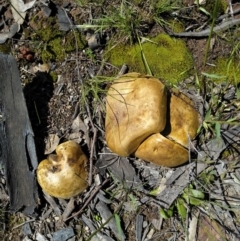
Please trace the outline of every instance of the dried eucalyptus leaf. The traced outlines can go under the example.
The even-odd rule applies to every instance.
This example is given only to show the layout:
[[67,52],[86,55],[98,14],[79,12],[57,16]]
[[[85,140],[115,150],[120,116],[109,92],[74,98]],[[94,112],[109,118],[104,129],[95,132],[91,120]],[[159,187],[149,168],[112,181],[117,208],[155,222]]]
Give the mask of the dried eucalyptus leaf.
[[50,134],[45,141],[46,143],[45,151],[44,154],[46,155],[51,153],[56,150],[57,147],[60,141],[60,138],[56,135],[58,134]]
[[214,160],[217,160],[223,150],[225,150],[227,146],[222,138],[217,138],[210,140],[203,148],[204,151],[200,151],[198,154],[198,161],[205,160],[206,157],[211,157],[213,161]]
[[141,188],[142,184],[133,167],[129,162],[127,158],[123,157],[119,157],[112,153],[107,149],[105,147],[104,152],[104,154],[102,154],[96,164],[96,165],[100,170],[102,173],[108,169],[113,175],[118,180],[122,183],[129,187]]
[[233,127],[229,129],[224,131],[222,135],[223,135],[223,136],[227,141],[230,144],[235,142],[239,142],[240,140],[240,127],[239,125],[237,126],[233,126]]
[[67,16],[65,12],[61,7],[57,6],[57,15],[59,27],[59,30],[64,31],[69,31],[71,22],[70,23],[70,19]]
[[25,4],[23,0],[10,0],[11,4],[11,8],[13,16],[13,17],[16,23],[20,24],[19,25],[23,23],[26,15],[26,11],[31,8],[32,8],[36,1],[37,0],[34,0]]
[[56,241],[66,241],[70,238],[74,236],[74,232],[72,227],[66,227],[68,228],[64,228],[53,233],[53,239],[51,240]]
[[11,25],[10,30],[11,31],[7,32],[0,33],[0,44],[6,43],[5,42],[6,40],[13,37],[17,32],[19,28],[19,24],[17,23],[15,23]]
[[[96,208],[100,215],[103,220],[103,222],[105,222],[112,216],[112,212],[109,209],[106,204],[100,201],[99,201],[96,206]],[[106,225],[106,227],[109,227],[118,239],[123,240],[127,239],[126,238],[123,232],[119,233],[119,231],[115,221],[113,217]]]
[[196,173],[196,175],[197,175],[203,171],[207,166],[207,164],[198,162],[196,166],[196,163],[191,163],[185,166],[177,168],[171,176],[167,179],[166,183],[167,187],[156,197],[156,199],[163,208],[168,209],[177,198],[184,189],[189,183],[189,179],[192,174],[192,173]]

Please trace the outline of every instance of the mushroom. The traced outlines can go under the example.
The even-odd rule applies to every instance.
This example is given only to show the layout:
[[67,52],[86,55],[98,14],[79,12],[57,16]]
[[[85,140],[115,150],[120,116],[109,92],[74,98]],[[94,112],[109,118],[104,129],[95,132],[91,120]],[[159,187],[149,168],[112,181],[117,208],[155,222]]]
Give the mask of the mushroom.
[[199,116],[197,112],[194,107],[194,103],[185,95],[177,90],[173,89],[168,99],[168,103],[169,109],[166,111],[168,112],[165,129],[160,133],[168,138],[173,140],[187,148],[189,147],[189,140],[192,140],[196,136],[199,123]]
[[169,107],[167,111],[167,116],[165,129],[160,133],[151,136],[144,141],[135,152],[135,156],[139,158],[162,166],[173,167],[178,166],[184,163],[188,160],[188,153],[189,141],[193,139],[196,136],[199,123],[197,111],[194,108],[193,102],[186,96],[180,92],[173,90],[173,92],[169,94],[169,97],[167,103]]
[[152,135],[143,142],[139,147],[134,154],[135,154],[135,156],[146,161],[148,161],[161,166],[173,167],[178,166],[184,163],[188,160],[188,152],[186,148],[175,142],[166,138],[162,135],[159,133]]
[[108,92],[106,104],[106,118],[105,122],[106,140],[108,145],[111,150],[121,156],[128,156],[132,154],[144,160],[152,162],[156,164],[171,167],[177,166],[182,164],[188,160],[188,152],[189,140],[191,140],[196,136],[199,123],[197,111],[194,108],[193,102],[188,97],[176,90],[167,91],[163,83],[159,80],[150,76],[146,76],[136,73],[130,73],[120,77],[114,81]]
[[67,141],[57,146],[56,151],[56,155],[54,154],[49,155],[47,159],[43,160],[39,165],[37,169],[37,179],[39,184],[45,192],[52,196],[59,198],[68,199],[79,194],[84,190],[85,190],[88,184],[86,180],[88,172],[86,167],[88,162],[86,155],[82,151],[80,146],[76,142],[72,141]]
[[142,141],[152,134],[158,133],[164,129],[166,120],[166,89],[163,83],[161,83],[158,79],[148,76],[144,76],[137,73],[130,73],[120,77],[119,79],[115,80],[108,91],[106,102],[106,117],[105,124],[106,140],[108,145],[111,150],[121,156],[128,156],[136,150]]

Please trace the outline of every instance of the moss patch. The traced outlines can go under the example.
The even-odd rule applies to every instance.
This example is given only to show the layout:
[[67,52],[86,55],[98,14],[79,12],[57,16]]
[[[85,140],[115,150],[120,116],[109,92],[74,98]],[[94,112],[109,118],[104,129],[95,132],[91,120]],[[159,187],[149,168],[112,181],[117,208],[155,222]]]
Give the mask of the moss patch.
[[171,20],[167,23],[170,25],[172,31],[176,33],[184,32],[185,30],[184,24],[181,22],[177,20]]
[[[44,62],[48,62],[50,60],[54,60],[63,61],[65,58],[67,53],[68,53],[72,52],[76,50],[75,36],[74,36],[73,32],[70,32],[65,35],[62,34],[64,33],[54,35],[45,43],[45,47],[41,55],[42,59]],[[78,49],[82,49],[86,46],[86,42],[84,41],[83,37],[80,33],[76,32],[76,38]]]
[[[208,73],[220,76],[226,76],[226,81],[227,79],[230,83],[235,84],[240,83],[240,62],[239,58],[235,57],[231,59],[227,58],[219,57],[216,62],[216,66],[212,67],[209,67],[207,70]],[[221,78],[214,79],[215,82],[222,82],[223,79]]]
[[[189,70],[193,69],[193,60],[187,48],[185,43],[181,40],[176,39],[169,36],[165,34],[161,34],[156,37],[142,44],[142,48],[148,64],[154,76],[162,79],[170,83],[174,84],[181,80],[185,79],[189,74]],[[134,71],[141,73],[147,73],[142,57],[141,49],[139,44],[132,45],[123,45],[121,44],[110,50],[105,54],[109,62],[116,66],[120,67],[125,63],[128,65],[131,72]]]
[[[228,6],[227,1],[223,0],[219,1],[218,2],[218,3],[216,11],[217,16],[221,16],[219,15],[224,14]],[[206,10],[207,11],[210,13],[213,13],[214,11],[215,2],[217,1],[214,0],[209,0],[205,2],[207,3],[203,6]]]
[[9,43],[3,43],[5,44],[0,44],[0,52],[4,54],[10,54],[11,52],[11,47]]
[[68,53],[72,52],[76,50],[76,41],[79,50],[80,50],[86,47],[87,43],[84,37],[81,33],[76,31],[75,34],[71,31],[67,33],[60,31],[57,23],[55,17],[43,18],[38,17],[40,16],[35,16],[31,22],[31,26],[35,29],[35,33],[30,36],[31,39],[37,41],[41,41],[41,43],[38,52],[40,52],[40,55],[43,62],[56,61],[63,61]]

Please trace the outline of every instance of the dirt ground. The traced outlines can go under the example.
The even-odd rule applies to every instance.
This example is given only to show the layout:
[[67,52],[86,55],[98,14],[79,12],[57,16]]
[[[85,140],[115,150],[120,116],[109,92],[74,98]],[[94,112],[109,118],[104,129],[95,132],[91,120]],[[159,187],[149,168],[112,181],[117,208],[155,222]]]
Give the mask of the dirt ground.
[[[101,165],[106,164],[107,148],[104,130],[105,111],[105,91],[100,91],[97,95],[102,102],[103,107],[92,93],[96,76],[113,77],[120,71],[119,67],[103,61],[102,57],[108,44],[117,36],[117,31],[108,27],[100,37],[91,29],[82,31],[84,46],[68,51],[63,58],[53,58],[44,63],[42,53],[52,44],[50,40],[39,40],[34,33],[37,23],[41,22],[41,29],[48,28],[50,24],[55,28],[64,27],[58,24],[57,7],[62,7],[74,24],[90,23],[101,16],[102,7],[98,4],[88,4],[84,6],[74,1],[57,0],[46,4],[46,9],[39,3],[27,10],[27,14],[19,32],[13,38],[6,40],[5,45],[17,60],[25,98],[34,134],[39,161],[54,151],[57,145],[67,140],[74,140],[79,143],[94,166],[91,174],[92,184],[84,193],[69,201],[48,197],[40,191],[39,207],[34,215],[28,217],[19,212],[13,213],[9,212],[9,199],[3,167],[0,171],[0,234],[3,240],[127,240],[186,240],[187,235],[190,240],[239,240],[240,234],[239,212],[236,210],[239,203],[239,140],[237,136],[239,125],[223,125],[232,118],[239,122],[239,86],[225,83],[213,85],[213,89],[205,85],[199,92],[194,85],[189,87],[195,80],[194,74],[177,86],[190,96],[195,96],[194,102],[199,104],[203,111],[212,106],[211,117],[219,116],[223,119],[220,132],[225,134],[230,144],[220,151],[209,144],[215,135],[210,131],[203,131],[195,140],[192,148],[195,156],[207,146],[219,153],[217,159],[213,157],[207,159],[208,168],[203,169],[204,173],[200,178],[193,170],[186,173],[186,169],[160,167],[132,157],[120,159],[126,164],[119,164],[112,152],[108,161],[115,161],[116,165],[101,169]],[[169,185],[181,200],[183,191],[178,189],[179,183],[176,171],[191,178],[183,181],[185,187],[194,179],[194,184],[190,189],[197,189],[204,193],[204,204],[200,197],[196,204],[184,201],[188,211],[187,216],[183,220],[176,203],[172,217],[165,219],[160,215],[161,203],[149,193],[153,190],[164,188],[164,181],[174,173],[176,180]],[[226,33],[213,36],[205,64],[205,59],[208,37],[199,38],[189,37],[183,38],[194,60],[194,73],[200,74],[216,63],[217,57],[229,57],[238,38],[234,36],[230,42]],[[187,27],[209,25],[209,17],[198,11],[192,1],[183,1],[183,6],[176,17],[184,21]],[[14,22],[9,3],[0,0],[0,12],[4,18],[7,28]],[[160,33],[169,33],[169,27],[149,23],[146,36],[151,38]],[[61,44],[68,42],[67,34],[73,30],[62,31]],[[223,109],[213,101],[212,96],[221,99],[220,103],[224,105]],[[128,175],[134,178],[134,186],[127,186]],[[238,1],[233,1],[233,10],[239,9],[240,5]],[[105,90],[109,87],[105,81],[98,86]],[[119,1],[105,2],[106,5],[119,4]],[[113,217],[108,224],[102,225],[113,213]],[[56,236],[57,231],[62,231],[65,237]],[[233,133],[231,137],[234,141],[230,143],[230,126]],[[73,234],[69,234],[67,228],[72,228]],[[51,14],[47,16],[47,9],[51,9]],[[121,176],[119,169],[126,172]],[[37,14],[37,22],[32,21]],[[206,113],[201,112],[203,120]],[[236,14],[234,18],[238,19],[240,15]],[[121,227],[125,235],[121,236]],[[199,225],[194,225],[194,219]],[[233,95],[226,98],[226,94]],[[88,206],[83,206],[86,201]],[[96,234],[90,237],[97,230]]]

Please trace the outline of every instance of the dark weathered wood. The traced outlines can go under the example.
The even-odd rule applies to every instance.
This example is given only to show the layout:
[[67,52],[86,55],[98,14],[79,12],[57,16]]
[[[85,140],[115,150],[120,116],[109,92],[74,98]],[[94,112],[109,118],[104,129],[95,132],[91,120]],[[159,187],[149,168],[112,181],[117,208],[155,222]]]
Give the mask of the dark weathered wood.
[[8,189],[10,197],[10,209],[13,211],[21,211],[26,214],[33,214],[37,204],[38,195],[35,175],[35,171],[38,164],[34,140],[34,136],[28,114],[24,98],[17,64],[14,58],[9,55],[4,55],[0,53],[0,159],[3,163],[5,171]]

